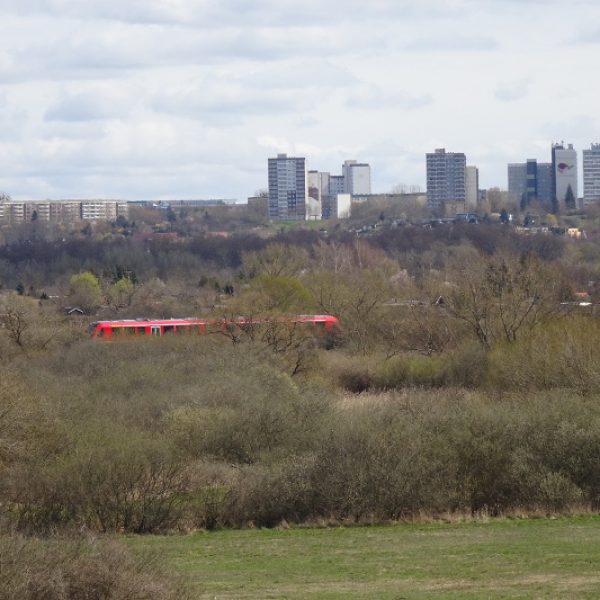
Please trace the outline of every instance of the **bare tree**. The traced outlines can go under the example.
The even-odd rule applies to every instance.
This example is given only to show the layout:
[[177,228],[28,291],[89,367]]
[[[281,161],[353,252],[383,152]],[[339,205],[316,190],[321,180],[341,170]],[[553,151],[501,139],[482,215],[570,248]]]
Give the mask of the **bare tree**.
[[530,254],[520,256],[504,253],[490,257],[481,257],[479,261],[468,264],[455,264],[450,267],[452,278],[443,297],[445,308],[449,315],[467,324],[484,347],[488,349],[497,341],[515,342],[521,332],[537,325],[546,316],[557,310],[556,290],[560,288],[556,273],[536,257]]

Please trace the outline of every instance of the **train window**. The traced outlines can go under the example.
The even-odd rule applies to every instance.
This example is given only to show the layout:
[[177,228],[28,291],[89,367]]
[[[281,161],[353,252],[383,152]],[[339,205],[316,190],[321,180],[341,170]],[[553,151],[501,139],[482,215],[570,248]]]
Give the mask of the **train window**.
[[139,335],[145,335],[145,327],[136,327],[136,334]]
[[117,327],[113,327],[112,330],[112,337],[118,337],[121,335],[122,331],[122,329]]
[[161,329],[160,325],[151,325],[150,330],[151,328],[151,335],[156,336],[160,336],[161,334]]
[[188,327],[184,325],[179,325],[175,328],[175,332],[179,335],[185,334],[189,332],[189,327]]
[[96,337],[104,337],[104,328],[103,330],[102,328],[98,330],[96,335],[98,336]]
[[124,327],[124,332],[128,335],[134,335],[135,333],[135,328],[133,327],[126,327],[125,329]]
[[165,325],[163,328],[163,335],[167,334],[174,333],[175,329],[175,327],[173,326],[169,326]]

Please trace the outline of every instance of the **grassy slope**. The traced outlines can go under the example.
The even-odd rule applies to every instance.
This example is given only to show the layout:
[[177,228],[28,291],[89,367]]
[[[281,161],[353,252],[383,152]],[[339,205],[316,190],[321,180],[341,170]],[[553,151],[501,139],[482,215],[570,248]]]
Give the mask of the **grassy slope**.
[[331,599],[352,598],[411,599],[445,598],[458,599],[507,598],[600,598],[600,518],[594,517],[529,520],[500,520],[486,523],[413,525],[355,528],[228,531],[168,537],[151,536],[128,538],[135,548],[148,548],[160,554],[172,567],[193,581],[199,598],[318,598]]

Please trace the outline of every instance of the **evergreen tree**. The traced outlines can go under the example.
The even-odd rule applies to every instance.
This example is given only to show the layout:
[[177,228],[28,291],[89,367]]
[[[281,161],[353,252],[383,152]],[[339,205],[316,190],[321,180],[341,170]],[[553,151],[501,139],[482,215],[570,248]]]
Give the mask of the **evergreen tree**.
[[523,213],[526,209],[528,204],[527,201],[526,195],[524,192],[521,196],[520,203],[520,209]]
[[576,207],[576,201],[571,185],[569,185],[565,196],[565,204],[568,210],[574,210]]

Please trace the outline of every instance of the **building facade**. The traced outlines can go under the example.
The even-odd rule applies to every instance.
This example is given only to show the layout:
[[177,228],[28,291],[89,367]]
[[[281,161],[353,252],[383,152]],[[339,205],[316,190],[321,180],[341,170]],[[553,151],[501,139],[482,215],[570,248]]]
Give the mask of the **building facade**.
[[577,206],[578,190],[577,153],[572,144],[568,144],[567,148],[562,141],[561,143],[552,144],[552,195],[558,202],[559,206],[564,207],[567,203],[570,196]]
[[51,222],[69,223],[84,220],[97,220],[114,221],[119,215],[128,218],[129,214],[127,201],[95,200],[68,200],[20,201],[9,200],[0,203],[0,220],[17,223],[37,220]]
[[508,188],[509,196],[516,202],[525,202],[527,187],[527,167],[526,163],[508,163]]
[[371,193],[371,172],[370,165],[365,163],[359,163],[355,160],[346,160],[342,166],[343,186],[343,193],[354,195]]
[[306,219],[311,220],[317,220],[321,219],[322,213],[322,202],[321,175],[318,171],[312,170],[307,172],[307,194],[306,215]]
[[584,204],[591,204],[600,202],[600,143],[592,143],[589,149],[583,149],[583,194]]
[[322,215],[323,219],[348,219],[351,215],[351,210],[352,196],[349,194],[338,194],[334,195],[323,196],[323,211]]
[[464,153],[448,153],[443,149],[436,149],[434,153],[426,153],[427,179],[427,202],[430,210],[443,211],[446,203],[465,203],[466,199],[465,173],[466,167],[466,157]]
[[512,163],[508,165],[508,189],[510,198],[522,206],[528,205],[533,201],[538,201],[548,205],[551,203],[552,195],[552,163],[538,163],[536,159],[527,159],[526,163]]
[[479,197],[479,177],[478,168],[475,166],[467,166],[465,169],[465,203],[467,211],[474,211],[477,209]]
[[538,200],[543,203],[548,204],[552,204],[552,163],[537,163],[537,186]]
[[329,179],[329,195],[334,196],[338,194],[344,193],[345,186],[344,175],[331,175]]
[[268,205],[270,218],[274,220],[305,220],[306,216],[307,192],[306,161],[304,157],[289,157],[285,154],[278,154],[277,158],[268,158],[268,164],[269,200]]

